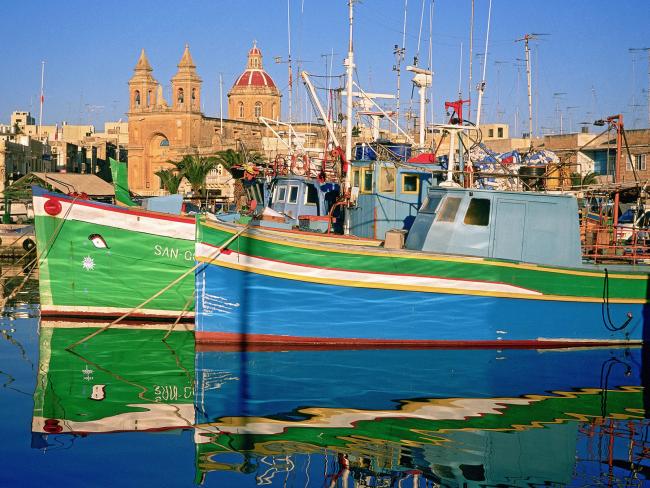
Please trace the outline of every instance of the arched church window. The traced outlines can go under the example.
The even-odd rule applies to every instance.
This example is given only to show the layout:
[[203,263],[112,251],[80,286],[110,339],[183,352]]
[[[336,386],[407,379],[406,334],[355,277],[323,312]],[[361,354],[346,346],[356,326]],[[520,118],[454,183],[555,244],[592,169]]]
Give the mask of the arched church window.
[[255,58],[252,60],[253,68],[257,68],[259,67],[258,63],[258,59],[256,58]]
[[140,93],[139,90],[136,90],[134,94],[134,104],[136,107],[140,106],[140,101],[141,101],[140,97]]
[[272,105],[272,117],[273,119],[277,119],[276,105],[274,102]]
[[148,108],[151,104],[152,100],[152,90],[148,90],[147,94],[146,105]]
[[262,103],[258,101],[258,102],[255,103],[254,109],[254,113],[255,117],[260,117],[262,114]]
[[168,147],[169,145],[169,140],[167,139],[162,139],[160,142],[160,146],[163,147]]
[[238,106],[239,108],[239,117],[242,118],[244,117],[244,104],[243,102],[239,102]]
[[183,88],[178,88],[177,93],[177,101],[179,104],[183,104],[184,102],[184,93]]
[[196,99],[196,88],[192,88],[191,95],[192,101],[195,101]]

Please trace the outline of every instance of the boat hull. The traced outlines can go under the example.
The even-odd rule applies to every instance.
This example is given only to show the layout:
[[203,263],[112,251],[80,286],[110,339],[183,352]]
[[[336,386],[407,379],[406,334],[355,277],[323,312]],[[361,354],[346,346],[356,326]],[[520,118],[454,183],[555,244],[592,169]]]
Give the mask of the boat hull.
[[[503,261],[437,256],[433,259],[425,253],[389,252],[383,249],[359,248],[334,244],[320,245],[294,238],[277,238],[260,231],[247,231],[222,252],[217,249],[237,228],[199,224],[199,241],[196,252],[197,259],[203,263],[196,273],[196,331],[198,341],[301,344],[415,346],[554,347],[560,345],[590,345],[638,342],[642,340],[646,301],[647,275],[579,271],[574,269],[548,268]],[[625,323],[630,314],[632,318],[622,330],[614,330]]]
[[[119,317],[129,312],[128,319],[176,319],[180,316],[193,317],[193,280],[192,276],[195,224],[193,219],[82,200],[59,194],[35,190],[34,197],[35,225],[40,271],[39,279],[41,312],[44,316],[79,317]],[[174,284],[151,300],[146,302],[172,283]]]

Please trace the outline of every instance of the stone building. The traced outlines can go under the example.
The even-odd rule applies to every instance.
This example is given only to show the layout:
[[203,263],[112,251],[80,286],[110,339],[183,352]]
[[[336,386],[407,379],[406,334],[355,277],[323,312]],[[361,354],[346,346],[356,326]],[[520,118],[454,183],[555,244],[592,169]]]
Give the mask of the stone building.
[[0,190],[3,191],[6,185],[12,183],[29,172],[38,171],[52,171],[53,167],[51,151],[50,145],[25,135],[13,135],[4,135],[0,137]]
[[234,120],[241,120],[253,122],[258,122],[260,116],[272,119],[279,119],[281,112],[281,95],[272,79],[263,68],[261,52],[255,42],[248,54],[247,69],[238,77],[228,95],[228,117]]
[[271,117],[280,115],[280,94],[272,80],[262,69],[261,51],[255,46],[249,52],[248,67],[235,83],[229,95],[229,101],[234,101],[236,107],[244,103],[244,117],[223,119],[205,116],[201,111],[201,95],[202,80],[198,74],[187,44],[171,81],[171,98],[169,102],[164,99],[162,85],[153,77],[153,70],[143,49],[134,69],[134,73],[129,81],[128,148],[129,185],[133,192],[143,195],[162,194],[159,178],[154,174],[159,170],[171,167],[168,161],[177,161],[187,154],[206,156],[213,155],[220,150],[233,149],[243,145],[249,150],[262,152],[265,148],[263,141],[272,135],[267,128],[256,120],[255,113]]

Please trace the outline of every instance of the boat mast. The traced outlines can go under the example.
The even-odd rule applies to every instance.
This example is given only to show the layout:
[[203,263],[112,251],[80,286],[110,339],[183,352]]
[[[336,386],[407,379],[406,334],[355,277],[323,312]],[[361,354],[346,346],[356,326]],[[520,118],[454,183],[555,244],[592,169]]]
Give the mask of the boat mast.
[[492,0],[490,0],[489,3],[487,28],[485,48],[483,63],[482,78],[479,84],[479,91],[477,111],[476,126],[480,126],[480,122],[482,107],[482,102],[483,94],[485,89],[486,81],[485,82],[486,74],[486,70],[488,54],[489,37],[490,31],[491,10],[492,4]]
[[[288,40],[288,58],[287,60],[289,73],[288,74],[288,89],[289,93],[288,108],[288,119],[289,125],[291,128],[292,120],[292,106],[293,90],[291,49],[291,39],[290,6],[290,0],[287,0],[287,18]],[[288,138],[289,152],[291,155],[293,152],[292,150],[291,129],[288,134]]]
[[471,0],[471,8],[470,27],[469,50],[469,60],[468,87],[468,112],[469,114],[468,119],[471,120],[472,111],[471,107],[472,79],[473,51],[473,45],[474,23],[474,0]]
[[[349,39],[348,54],[344,63],[346,67],[346,89],[347,93],[346,100],[346,145],[345,152],[346,160],[350,162],[352,155],[352,119],[353,97],[353,74],[354,66],[353,39],[353,6],[354,0],[348,0],[349,14]],[[350,186],[350,174],[349,170],[345,179],[345,189],[347,190]]]
[[[353,39],[353,6],[354,0],[348,0],[349,14],[349,39],[348,54],[344,64],[346,67],[346,88],[347,92],[346,101],[346,141],[345,156],[348,166],[352,158],[352,117],[353,95],[353,74],[354,66]],[[344,194],[349,194],[351,183],[351,173],[349,165],[345,174],[344,187]],[[349,235],[350,227],[350,216],[349,212],[345,212],[344,227],[344,233]]]

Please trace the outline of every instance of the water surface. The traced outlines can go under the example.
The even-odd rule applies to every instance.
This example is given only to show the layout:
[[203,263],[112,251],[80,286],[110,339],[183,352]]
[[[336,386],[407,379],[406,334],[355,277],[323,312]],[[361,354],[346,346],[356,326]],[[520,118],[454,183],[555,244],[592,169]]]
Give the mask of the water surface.
[[4,297],[19,289],[4,305],[1,328],[0,367],[3,442],[0,448],[6,467],[0,471],[0,486],[301,486],[643,486],[648,484],[649,452],[643,361],[646,355],[641,348],[610,348],[575,350],[261,350],[232,351],[225,348],[195,346],[191,330],[166,326],[113,327],[86,340],[101,324],[39,320],[36,281],[23,279],[19,268],[15,278],[5,279]]

